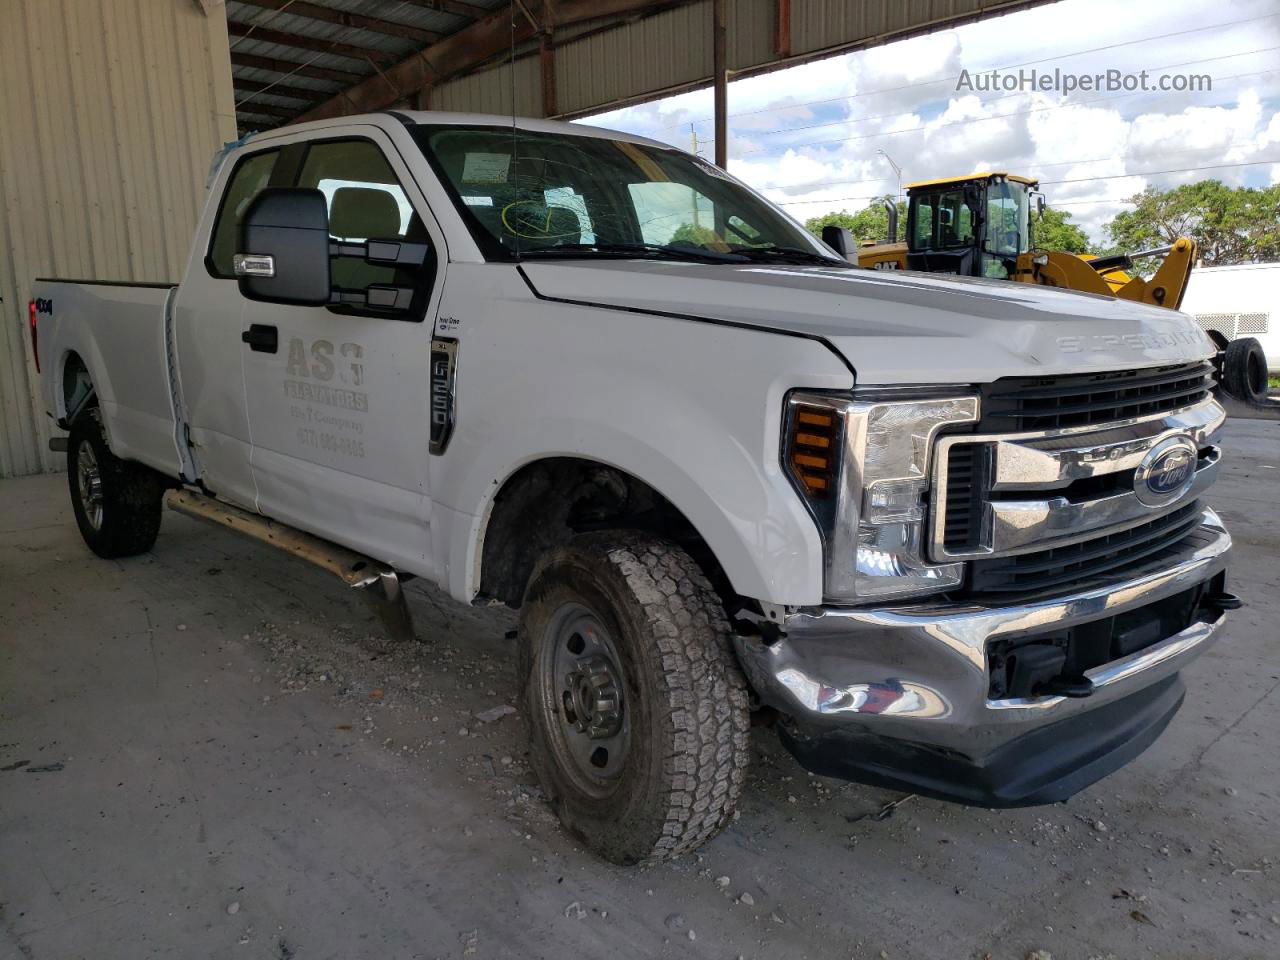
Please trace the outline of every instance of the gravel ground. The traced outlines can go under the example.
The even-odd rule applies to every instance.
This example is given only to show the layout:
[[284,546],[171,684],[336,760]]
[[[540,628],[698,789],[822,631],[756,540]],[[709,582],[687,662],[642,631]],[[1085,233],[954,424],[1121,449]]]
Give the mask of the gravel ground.
[[170,513],[153,554],[121,563],[91,558],[74,531],[62,476],[0,483],[0,957],[517,957],[991,958],[1280,957],[1280,661],[1277,650],[1280,422],[1230,422],[1227,472],[1211,498],[1237,536],[1232,585],[1249,603],[1227,625],[1217,646],[1187,671],[1189,700],[1164,737],[1132,765],[1061,806],[1011,811],[971,809],[806,775],[762,726],[753,733],[754,764],[735,825],[697,855],[657,867],[626,870],[597,862],[560,831],[526,763],[523,722],[514,707],[509,611],[461,607],[417,582],[408,589],[423,644],[389,648],[361,604],[325,575],[291,559]]

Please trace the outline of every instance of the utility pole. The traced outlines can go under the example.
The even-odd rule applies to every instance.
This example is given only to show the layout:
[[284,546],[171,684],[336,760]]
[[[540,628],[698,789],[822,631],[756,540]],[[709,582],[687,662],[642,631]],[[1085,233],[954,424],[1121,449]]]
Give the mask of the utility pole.
[[701,156],[701,150],[703,146],[714,142],[714,138],[700,138],[697,133],[695,124],[690,122],[691,150],[695,155]]
[[[701,156],[701,145],[712,143],[714,139],[707,139],[699,138],[694,123],[690,123],[691,150],[695,155]],[[698,206],[698,195],[691,187],[690,191],[692,208],[693,225],[696,227],[700,226],[700,222]]]

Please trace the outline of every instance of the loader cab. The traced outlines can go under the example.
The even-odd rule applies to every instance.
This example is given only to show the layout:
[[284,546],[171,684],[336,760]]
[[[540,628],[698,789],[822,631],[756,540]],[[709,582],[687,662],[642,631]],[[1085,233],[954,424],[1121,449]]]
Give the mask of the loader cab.
[[907,265],[910,270],[1005,279],[1016,273],[1019,256],[1031,250],[1030,208],[1037,195],[1037,182],[1004,173],[985,173],[908,185]]

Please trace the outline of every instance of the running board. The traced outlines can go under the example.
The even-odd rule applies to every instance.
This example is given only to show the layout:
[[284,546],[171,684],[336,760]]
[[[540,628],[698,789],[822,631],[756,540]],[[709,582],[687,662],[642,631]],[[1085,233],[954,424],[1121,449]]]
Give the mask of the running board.
[[174,511],[239,533],[283,551],[330,572],[352,588],[360,591],[393,640],[403,642],[417,639],[404,592],[396,571],[387,565],[363,555],[265,517],[248,512],[187,489],[176,489],[166,493],[166,504]]

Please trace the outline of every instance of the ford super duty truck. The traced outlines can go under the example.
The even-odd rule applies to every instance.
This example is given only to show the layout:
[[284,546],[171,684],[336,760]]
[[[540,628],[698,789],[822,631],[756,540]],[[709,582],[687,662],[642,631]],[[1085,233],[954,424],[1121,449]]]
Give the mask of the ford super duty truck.
[[989,807],[1060,802],[1133,758],[1161,733],[1185,697],[1179,671],[1208,646],[1236,599],[1225,588],[1229,535],[1203,498],[1218,471],[1223,410],[1212,396],[1211,343],[1189,318],[1170,310],[1036,286],[856,269],[771,203],[717,167],[658,142],[577,125],[469,115],[390,112],[280,128],[230,149],[217,169],[184,275],[178,285],[39,279],[29,314],[46,409],[65,430],[71,505],[87,546],[106,558],[146,552],[157,537],[163,503],[250,533],[324,565],[394,608],[400,579],[423,576],[463,603],[504,603],[520,610],[515,661],[533,764],[562,823],[605,858],[629,863],[679,854],[710,838],[730,820],[745,777],[750,712],[764,710],[801,764],[816,772]]

